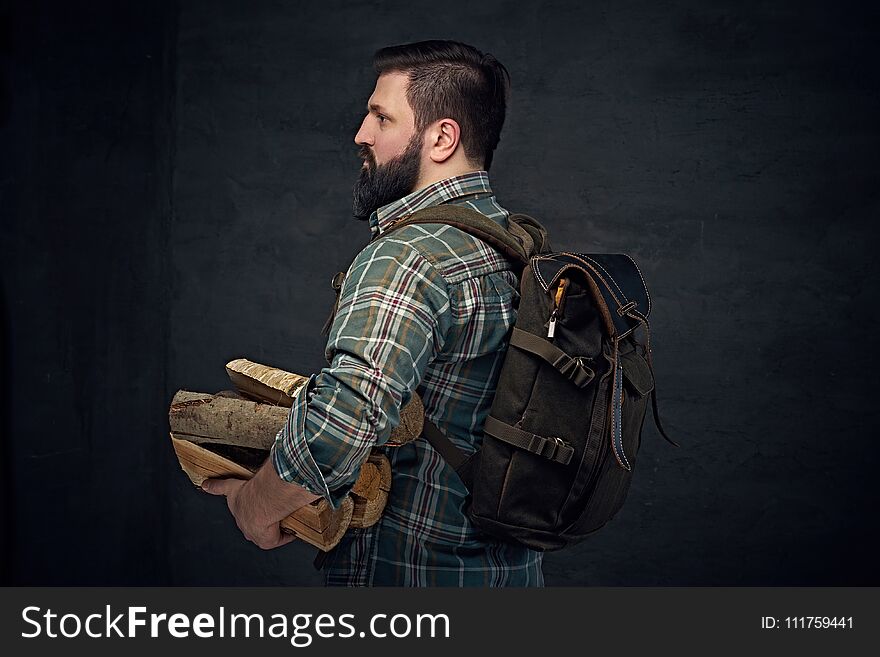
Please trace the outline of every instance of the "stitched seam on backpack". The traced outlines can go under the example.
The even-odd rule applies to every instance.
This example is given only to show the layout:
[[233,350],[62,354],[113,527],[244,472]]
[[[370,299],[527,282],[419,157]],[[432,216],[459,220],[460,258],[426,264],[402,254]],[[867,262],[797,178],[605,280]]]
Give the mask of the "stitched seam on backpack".
[[[647,300],[647,311],[646,315],[650,315],[651,305],[651,298],[645,281],[640,269],[634,259],[627,254],[620,254],[627,258],[634,266],[639,276],[643,286]],[[572,255],[578,255],[589,260],[593,264],[601,269],[615,285],[623,298],[628,301],[629,300],[625,293],[616,282],[607,269],[593,258],[586,254],[569,254]]]
[[[515,423],[514,427],[521,429],[537,386],[539,377],[542,370],[546,365],[545,361],[530,353],[527,357],[534,362],[537,362],[537,367],[533,383],[532,388],[526,401],[524,409],[519,420]],[[502,503],[506,489],[509,475],[513,460],[519,448],[512,447],[513,451],[508,462],[497,507],[495,514],[495,518],[500,518],[500,514]]]
[[651,309],[651,298],[646,284],[643,276],[640,269],[634,259],[627,254],[623,254],[632,262],[636,269],[642,281],[643,286],[645,290],[646,295],[648,302],[647,313],[646,311],[645,316],[649,316]]
[[[602,382],[610,373],[610,369],[598,378],[597,389],[590,408],[591,421],[587,429],[587,439],[584,443],[584,450],[581,456],[581,461],[576,472],[567,496],[557,512],[556,527],[562,520],[562,513],[569,505],[574,503],[573,494],[574,487],[582,468],[586,465],[585,461],[590,444],[589,440],[594,424],[596,424],[595,415],[606,407],[602,399]],[[601,459],[602,451],[601,447],[604,441],[606,422],[603,421],[602,426],[599,430],[598,446],[594,463],[590,465],[585,483],[580,494],[587,492],[587,485],[592,478],[593,468],[601,468]],[[559,531],[566,532],[580,520],[581,512],[576,519]],[[597,405],[600,410],[597,411]]]
[[[607,282],[601,273],[596,270],[593,264],[584,261],[582,256],[577,256],[581,260],[581,264],[593,270],[594,274],[598,277],[610,294],[612,298],[619,307],[623,305],[617,295]],[[620,291],[619,287],[613,279],[610,279],[616,288]],[[621,290],[621,294],[626,302],[627,299]],[[565,254],[575,256],[578,254],[569,253]]]
[[629,301],[628,297],[623,290],[610,273],[602,264],[598,262],[593,258],[585,254],[580,257],[586,258],[591,263],[597,267],[602,270],[607,277],[614,285],[617,289],[621,296],[625,301]]
[[507,465],[504,478],[499,496],[498,504],[495,513],[495,519],[500,518],[501,509],[504,498],[504,494],[506,490],[511,469],[513,460],[516,454],[516,448],[513,448],[513,451]]
[[[535,275],[545,292],[548,290],[548,285],[545,280],[537,266],[533,266],[532,269]],[[547,257],[538,256],[532,259],[536,262],[540,260],[549,260],[553,258]]]

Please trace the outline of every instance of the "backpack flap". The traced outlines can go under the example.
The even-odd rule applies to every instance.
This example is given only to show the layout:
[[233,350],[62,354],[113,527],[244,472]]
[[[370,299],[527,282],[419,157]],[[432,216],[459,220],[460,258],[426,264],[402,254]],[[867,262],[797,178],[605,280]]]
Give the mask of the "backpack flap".
[[632,258],[625,254],[584,254],[563,252],[545,256],[535,256],[533,263],[535,274],[544,291],[548,293],[568,268],[577,268],[587,275],[587,281],[598,303],[610,337],[620,340],[628,335],[646,320],[650,312],[650,298],[642,275]]

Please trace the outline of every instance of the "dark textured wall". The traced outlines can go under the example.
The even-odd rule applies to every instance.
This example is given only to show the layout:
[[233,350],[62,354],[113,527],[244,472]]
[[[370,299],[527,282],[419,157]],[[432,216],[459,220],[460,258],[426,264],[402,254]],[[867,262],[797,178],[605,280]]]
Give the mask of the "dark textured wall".
[[[226,386],[223,364],[240,355],[305,373],[324,366],[320,329],[332,300],[328,281],[368,239],[367,227],[349,219],[350,189],[359,167],[352,140],[374,81],[369,56],[382,45],[429,38],[462,39],[496,55],[513,75],[513,103],[490,176],[504,206],[541,217],[559,248],[631,253],[643,268],[654,300],[652,331],[661,412],[680,449],[664,444],[648,419],[633,490],[620,516],[588,542],[545,559],[548,585],[877,585],[875,493],[868,480],[879,464],[873,434],[878,268],[872,256],[878,205],[878,10],[839,3],[591,2],[304,3],[214,0],[168,8],[31,16],[29,37],[12,53],[14,101],[2,136],[16,165],[2,176],[4,314],[8,325],[6,380],[7,469],[14,569],[19,582],[152,581],[177,584],[314,584],[321,581],[310,565],[314,550],[299,544],[265,553],[242,540],[221,500],[197,494],[178,470],[164,437],[167,402],[175,389],[218,390]],[[170,40],[176,44],[176,64],[162,55]],[[56,528],[45,531],[48,505]]]
[[[872,554],[876,541],[868,476],[878,459],[867,430],[878,415],[863,399],[873,377],[870,343],[877,275],[869,254],[877,210],[878,78],[874,65],[876,17],[835,4],[509,2],[451,3],[242,3],[213,1],[182,6],[178,46],[177,149],[174,194],[171,382],[210,390],[224,386],[222,365],[230,356],[246,356],[305,372],[323,366],[319,333],[330,300],[328,281],[367,238],[365,226],[349,220],[350,186],[358,167],[351,141],[374,82],[369,55],[382,45],[426,38],[457,38],[494,53],[512,72],[514,101],[491,175],[502,204],[544,218],[558,247],[631,253],[643,267],[654,297],[653,328],[661,408],[682,449],[670,448],[649,428],[632,495],[620,516],[591,541],[545,560],[548,584],[853,584],[879,581]],[[308,550],[265,556],[242,545],[219,506],[189,494],[182,480],[172,498],[179,502],[175,530],[231,566],[252,555],[247,571],[232,571],[223,581],[299,581]],[[176,581],[210,581],[216,562],[190,559],[174,558]]]
[[3,4],[3,110],[0,114],[0,215],[2,219],[3,391],[4,581],[23,584],[148,584],[167,580],[164,548],[168,540],[166,442],[160,439],[167,432],[165,383],[169,295],[168,238],[170,207],[172,66],[174,11],[167,3],[56,3]]

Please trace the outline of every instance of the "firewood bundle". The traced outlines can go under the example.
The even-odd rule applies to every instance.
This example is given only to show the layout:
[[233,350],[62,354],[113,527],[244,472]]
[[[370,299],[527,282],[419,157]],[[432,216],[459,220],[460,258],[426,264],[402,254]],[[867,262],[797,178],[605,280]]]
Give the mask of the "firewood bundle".
[[[180,390],[174,395],[169,412],[172,444],[181,466],[195,486],[200,487],[204,479],[222,477],[251,478],[266,459],[277,434],[285,424],[296,393],[309,379],[305,377],[237,358],[226,365],[227,372],[236,390],[209,394]],[[368,527],[378,521],[387,501],[391,483],[391,468],[387,456],[374,449],[362,467],[357,481],[339,509],[333,509],[327,500],[319,499],[295,511],[281,522],[282,531],[290,533],[322,550],[330,550],[337,544],[349,527]],[[421,400],[416,395],[401,412],[401,422],[393,431],[387,446],[398,446],[415,439],[422,433],[424,411]]]

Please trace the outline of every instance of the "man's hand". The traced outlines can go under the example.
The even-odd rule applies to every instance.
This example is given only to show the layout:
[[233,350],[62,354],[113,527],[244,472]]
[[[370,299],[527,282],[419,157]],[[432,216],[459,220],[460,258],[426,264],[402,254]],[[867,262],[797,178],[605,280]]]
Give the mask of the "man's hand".
[[292,512],[319,497],[299,486],[284,481],[277,475],[270,458],[263,465],[251,480],[233,479],[206,479],[202,484],[202,489],[211,494],[226,496],[229,509],[245,538],[265,550],[276,548],[291,542],[296,536],[281,533],[279,522]]

